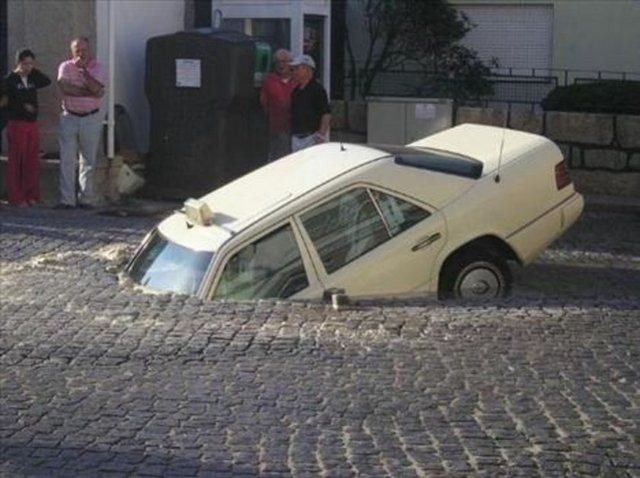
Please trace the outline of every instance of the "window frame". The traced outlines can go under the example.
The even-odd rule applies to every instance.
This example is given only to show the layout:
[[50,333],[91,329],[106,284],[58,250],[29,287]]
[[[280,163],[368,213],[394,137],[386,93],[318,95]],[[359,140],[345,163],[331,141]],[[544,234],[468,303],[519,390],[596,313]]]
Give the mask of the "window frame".
[[[372,198],[379,212],[382,217],[389,232],[391,239],[396,237],[411,229],[418,224],[432,216],[434,212],[427,208],[419,206],[412,201],[406,199],[397,194],[385,191],[381,188],[373,188],[369,187],[368,191]],[[424,218],[408,227],[394,234],[391,229],[391,227],[378,201],[375,197],[372,191],[374,191],[399,199],[407,203],[419,208],[428,213]]]
[[[317,272],[313,263],[309,257],[309,253],[307,246],[302,238],[297,225],[291,216],[283,220],[280,220],[266,227],[262,227],[247,234],[246,238],[242,238],[236,242],[237,236],[230,238],[227,244],[223,245],[218,252],[218,257],[212,271],[213,276],[210,280],[205,294],[203,294],[207,300],[237,300],[224,298],[216,299],[215,294],[226,266],[233,257],[244,248],[257,241],[262,239],[281,228],[289,226],[297,246],[301,261],[307,277],[308,286],[295,293],[296,294],[313,287],[318,282]],[[277,298],[273,298],[273,300],[282,300]],[[259,300],[257,299],[246,299],[249,300]]]
[[[323,199],[301,209],[294,213],[293,218],[299,230],[315,269],[320,276],[321,281],[325,278],[340,272],[343,268],[367,255],[389,241],[392,240],[410,230],[415,226],[432,217],[437,210],[431,206],[417,199],[387,188],[368,182],[357,182],[340,188],[326,195]],[[304,225],[302,218],[303,215],[334,199],[356,189],[365,189],[376,210],[384,225],[388,238],[363,254],[344,264],[332,272],[328,272],[316,247],[313,240]],[[422,209],[429,214],[423,220],[400,232],[395,235],[392,234],[387,220],[382,212],[378,203],[373,196],[372,190],[395,197]]]

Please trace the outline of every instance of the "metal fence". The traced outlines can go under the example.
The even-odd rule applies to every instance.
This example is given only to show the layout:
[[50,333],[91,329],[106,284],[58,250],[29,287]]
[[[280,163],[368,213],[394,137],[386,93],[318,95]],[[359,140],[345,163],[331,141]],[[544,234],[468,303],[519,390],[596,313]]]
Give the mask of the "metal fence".
[[[606,80],[640,81],[640,72],[627,72],[560,69],[536,69],[495,68],[491,70],[491,75],[487,78],[493,89],[492,95],[473,98],[463,101],[477,104],[506,103],[526,104],[536,107],[556,86],[565,86],[573,84]],[[455,81],[440,78],[436,80],[435,75],[431,75],[427,72],[414,70],[392,70],[379,73],[373,82],[370,96],[383,96],[416,97],[433,96],[434,84],[445,81]],[[354,78],[348,76],[345,81],[345,97],[349,97]],[[453,98],[460,101],[460,98]]]

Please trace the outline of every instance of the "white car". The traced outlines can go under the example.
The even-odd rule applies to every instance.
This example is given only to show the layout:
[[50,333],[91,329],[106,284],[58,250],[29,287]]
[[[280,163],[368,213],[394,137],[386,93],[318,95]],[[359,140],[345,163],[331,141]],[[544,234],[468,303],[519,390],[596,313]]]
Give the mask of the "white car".
[[544,137],[503,128],[466,124],[433,135],[406,146],[367,145],[327,143],[297,152],[267,165],[197,200],[188,200],[183,209],[162,221],[145,239],[126,269],[135,282],[152,289],[197,295],[205,299],[251,300],[265,298],[322,299],[328,291],[341,290],[349,297],[397,297],[437,295],[441,299],[488,299],[507,295],[512,283],[508,260],[526,266],[577,220],[583,209],[583,197],[575,191],[559,147]]

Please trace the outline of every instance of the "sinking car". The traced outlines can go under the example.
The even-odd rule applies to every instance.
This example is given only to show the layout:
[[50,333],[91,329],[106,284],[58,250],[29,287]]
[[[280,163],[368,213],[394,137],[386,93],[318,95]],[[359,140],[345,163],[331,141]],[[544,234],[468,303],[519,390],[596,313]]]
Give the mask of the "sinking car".
[[526,266],[578,219],[584,206],[583,197],[575,191],[559,147],[543,136],[495,127],[465,124],[440,132],[405,146],[324,143],[286,156],[197,199],[187,200],[183,208],[162,221],[143,241],[126,269],[136,283],[151,289],[196,295],[205,299],[253,300],[270,298],[291,299],[323,299],[328,291],[339,290],[351,298],[436,296],[441,299],[489,299],[507,296],[513,283],[509,262]]

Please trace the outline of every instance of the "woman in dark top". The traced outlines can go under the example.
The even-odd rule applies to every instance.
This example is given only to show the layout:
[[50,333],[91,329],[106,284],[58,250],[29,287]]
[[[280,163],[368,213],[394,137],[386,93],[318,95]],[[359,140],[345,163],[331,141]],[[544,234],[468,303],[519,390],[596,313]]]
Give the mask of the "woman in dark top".
[[3,79],[3,89],[8,119],[7,129],[8,147],[8,158],[6,180],[9,199],[10,204],[25,207],[37,203],[40,197],[39,184],[39,132],[37,123],[38,107],[37,90],[51,84],[51,80],[45,75],[35,68],[35,56],[31,50],[25,49],[17,52],[15,69]]

